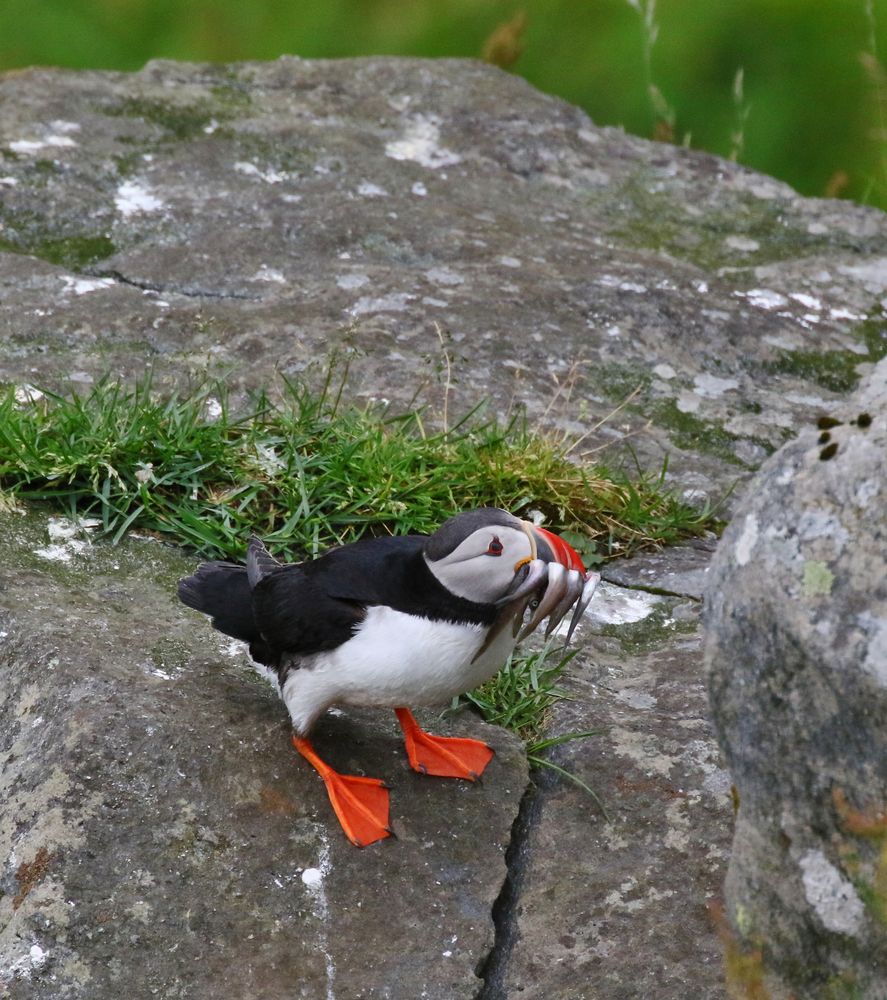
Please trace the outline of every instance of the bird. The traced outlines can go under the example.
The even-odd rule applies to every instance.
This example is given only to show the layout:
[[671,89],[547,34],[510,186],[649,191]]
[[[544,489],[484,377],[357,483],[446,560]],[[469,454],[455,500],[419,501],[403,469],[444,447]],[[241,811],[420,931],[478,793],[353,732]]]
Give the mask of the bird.
[[390,837],[388,788],[378,779],[338,773],[318,755],[309,736],[315,723],[327,709],[340,704],[394,708],[403,736],[410,767],[423,774],[477,780],[493,756],[493,749],[477,739],[433,736],[421,728],[408,706],[441,704],[489,679],[500,669],[514,648],[548,616],[548,636],[574,607],[567,644],[601,577],[586,570],[576,551],[562,537],[499,508],[484,507],[452,515],[433,534],[369,537],[330,549],[314,559],[296,563],[280,563],[256,536],[249,540],[245,565],[222,561],[205,562],[178,584],[178,596],[185,605],[210,617],[214,629],[249,644],[250,657],[274,682],[292,720],[292,745],[323,779],[331,805],[347,838],[359,848]]

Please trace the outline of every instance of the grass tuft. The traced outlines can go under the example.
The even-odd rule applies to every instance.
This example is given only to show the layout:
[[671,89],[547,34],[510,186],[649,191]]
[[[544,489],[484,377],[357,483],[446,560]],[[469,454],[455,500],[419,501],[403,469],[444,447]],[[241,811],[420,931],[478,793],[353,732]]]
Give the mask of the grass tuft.
[[577,653],[576,649],[563,652],[557,662],[550,662],[554,648],[550,641],[542,649],[528,653],[513,652],[498,674],[473,691],[461,697],[475,708],[487,722],[512,730],[529,745],[534,745],[539,739],[547,711],[555,702],[568,698],[567,693],[556,685],[557,680]]
[[583,781],[550,759],[546,754],[555,747],[571,741],[601,735],[602,730],[572,732],[544,739],[541,734],[546,727],[549,710],[558,700],[569,700],[569,694],[556,683],[578,651],[556,647],[556,640],[551,640],[541,649],[530,652],[514,651],[498,674],[479,687],[453,700],[454,709],[461,703],[468,703],[488,722],[511,730],[524,740],[531,768],[547,768],[577,785],[594,800],[606,820],[610,818],[599,796]]
[[319,393],[293,381],[284,381],[277,399],[260,392],[243,413],[233,413],[223,385],[209,383],[189,393],[160,397],[147,380],[129,389],[106,377],[84,395],[8,389],[0,394],[0,487],[11,497],[51,502],[73,517],[98,517],[102,533],[117,541],[130,529],[138,528],[187,545],[209,558],[241,558],[250,534],[257,533],[288,558],[301,558],[367,534],[431,532],[452,512],[491,504],[522,514],[540,511],[548,527],[566,534],[590,565],[644,547],[666,544],[703,531],[711,523],[710,512],[693,510],[665,490],[661,476],[635,479],[572,460],[565,440],[533,432],[521,418],[504,426],[474,410],[445,432],[428,431],[420,409],[394,416],[385,406],[345,407],[341,402],[343,384],[330,375]]

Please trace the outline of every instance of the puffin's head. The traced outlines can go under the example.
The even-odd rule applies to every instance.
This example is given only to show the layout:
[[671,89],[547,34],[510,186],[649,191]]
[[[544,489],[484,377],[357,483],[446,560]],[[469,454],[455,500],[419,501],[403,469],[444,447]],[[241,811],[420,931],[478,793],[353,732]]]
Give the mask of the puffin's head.
[[549,632],[557,625],[572,605],[579,601],[575,622],[590,599],[600,576],[586,572],[579,556],[568,543],[544,529],[498,508],[481,508],[456,515],[445,522],[426,542],[424,554],[427,565],[441,584],[453,594],[473,602],[500,605],[515,604],[521,619],[528,603],[535,598],[539,601],[535,614],[523,634],[528,634],[546,615],[550,615]]

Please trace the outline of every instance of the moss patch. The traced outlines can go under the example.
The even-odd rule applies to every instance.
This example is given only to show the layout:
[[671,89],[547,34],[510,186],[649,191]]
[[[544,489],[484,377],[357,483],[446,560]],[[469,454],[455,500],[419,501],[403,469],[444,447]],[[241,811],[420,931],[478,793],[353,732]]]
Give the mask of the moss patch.
[[170,638],[166,638],[158,642],[150,651],[151,659],[156,668],[165,671],[181,671],[187,667],[191,652],[187,645],[181,642]]
[[764,362],[762,368],[766,373],[780,375],[787,375],[811,382],[836,393],[847,393],[853,390],[859,381],[859,375],[856,370],[856,366],[869,359],[863,356],[850,351],[793,351],[781,350],[775,360]]
[[811,382],[837,393],[849,393],[856,387],[860,379],[857,369],[860,364],[877,362],[887,355],[887,318],[880,314],[869,318],[855,328],[853,332],[866,349],[865,355],[851,351],[780,351],[776,359],[764,363],[761,369],[770,374],[787,375]]
[[[692,414],[681,411],[674,400],[668,400],[658,403],[654,410],[653,419],[655,423],[665,428],[674,444],[683,450],[696,451],[714,455],[731,464],[746,467],[748,465],[736,456],[734,448],[738,438],[715,423],[703,420]],[[772,445],[760,441],[772,452]]]
[[855,328],[853,332],[867,348],[868,355],[867,361],[876,362],[887,356],[887,316],[880,312],[876,315],[871,316]]
[[[785,211],[785,204],[780,199],[768,200],[739,192],[722,203],[709,202],[702,205],[703,213],[697,217],[688,213],[686,203],[673,193],[656,190],[660,182],[654,171],[645,168],[637,171],[617,188],[591,194],[597,216],[605,221],[611,234],[630,246],[664,252],[709,270],[730,265],[754,266],[763,263],[819,253],[838,247],[859,250],[859,240],[835,232],[826,237],[809,233],[801,220],[795,225]],[[729,236],[739,236],[758,242],[759,248],[749,252],[739,252],[725,243]]]
[[34,240],[23,234],[20,239],[8,239],[0,238],[0,250],[33,256],[75,271],[79,270],[88,265],[111,256],[117,250],[114,244],[108,236],[75,236],[48,238]]
[[137,118],[160,128],[167,134],[163,137],[184,140],[204,135],[207,126],[224,122],[244,115],[252,105],[252,99],[247,90],[231,81],[226,81],[210,88],[210,97],[179,104],[174,101],[148,97],[137,97],[127,98],[114,105],[106,105],[99,108],[102,113],[110,117]]
[[643,396],[650,387],[652,380],[652,374],[648,367],[629,364],[612,363],[595,367],[588,377],[593,389],[609,399],[620,402],[637,390],[639,396]]
[[102,113],[111,117],[139,118],[162,129],[172,138],[186,139],[203,134],[206,127],[223,112],[216,108],[209,101],[201,101],[186,105],[179,105],[169,102],[145,98],[128,98],[115,105],[101,108]]

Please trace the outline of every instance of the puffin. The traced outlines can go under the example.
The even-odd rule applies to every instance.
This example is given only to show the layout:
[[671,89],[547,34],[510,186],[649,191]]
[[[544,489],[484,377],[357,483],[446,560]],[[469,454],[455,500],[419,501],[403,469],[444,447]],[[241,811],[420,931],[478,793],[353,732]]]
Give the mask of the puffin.
[[275,685],[292,719],[294,749],[319,773],[344,834],[359,848],[390,837],[388,788],[379,779],[338,773],[318,755],[310,739],[311,728],[326,710],[338,705],[393,707],[401,728],[409,765],[420,774],[476,781],[494,755],[489,745],[475,739],[434,736],[420,728],[408,705],[440,705],[486,681],[499,670],[515,646],[548,618],[546,636],[574,609],[566,638],[567,644],[601,577],[586,570],[576,551],[561,537],[499,508],[479,508],[451,516],[433,534],[372,537],[329,549],[317,558],[299,563],[280,563],[255,536],[249,542],[245,565],[220,561],[207,562],[178,584],[178,596],[185,605],[210,617],[213,628],[248,644],[251,658]]

